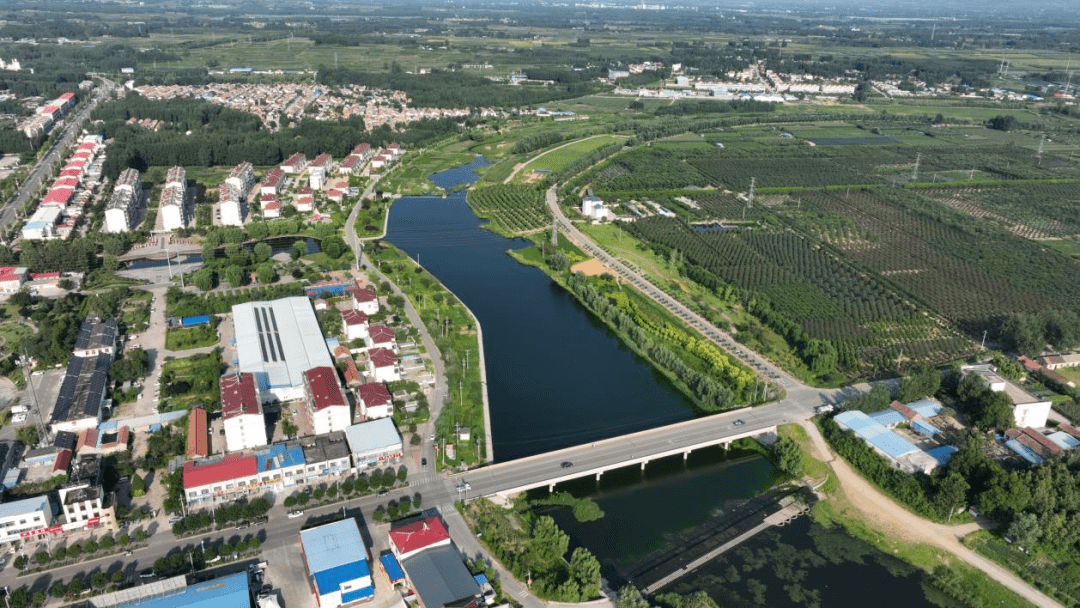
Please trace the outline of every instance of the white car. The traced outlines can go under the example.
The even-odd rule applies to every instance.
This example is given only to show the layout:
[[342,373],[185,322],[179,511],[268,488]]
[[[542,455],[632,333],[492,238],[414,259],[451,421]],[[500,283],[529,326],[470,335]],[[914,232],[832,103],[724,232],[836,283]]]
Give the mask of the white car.
[[290,518],[296,518],[301,517],[304,515],[304,511],[300,510],[296,510],[298,511],[293,511],[288,514],[289,519]]

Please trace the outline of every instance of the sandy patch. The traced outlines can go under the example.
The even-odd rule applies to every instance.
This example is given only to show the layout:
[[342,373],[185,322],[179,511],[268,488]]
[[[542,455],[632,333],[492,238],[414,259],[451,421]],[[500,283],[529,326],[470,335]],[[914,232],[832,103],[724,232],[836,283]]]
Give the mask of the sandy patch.
[[593,258],[574,265],[570,268],[572,272],[581,272],[588,276],[597,276],[605,274],[614,275],[601,261],[596,258]]

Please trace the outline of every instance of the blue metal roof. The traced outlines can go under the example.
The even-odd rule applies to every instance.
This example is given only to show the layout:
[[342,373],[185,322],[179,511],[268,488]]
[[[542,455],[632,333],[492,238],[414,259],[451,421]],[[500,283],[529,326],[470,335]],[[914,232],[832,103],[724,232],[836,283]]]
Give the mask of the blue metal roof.
[[233,608],[249,606],[251,601],[248,586],[248,577],[246,573],[240,573],[185,587],[182,591],[171,592],[161,597],[149,597],[118,604],[114,608]]
[[356,521],[352,519],[347,519],[301,531],[301,541],[309,569],[313,573],[329,570],[345,564],[363,561],[366,569],[367,550],[361,537]]
[[941,432],[941,431],[932,425],[922,420],[916,420],[912,422],[912,426],[915,431],[927,437],[932,437]]
[[905,454],[919,450],[914,445],[874,420],[861,411],[851,410],[840,414],[835,417],[836,421],[845,426],[890,457],[897,458]]
[[360,588],[353,591],[342,594],[342,604],[347,604],[356,601],[370,598],[374,596],[374,589],[371,585],[366,587]]
[[1043,463],[1044,459],[1015,439],[1010,439],[1005,442],[1005,445],[1031,464],[1037,465]]
[[263,472],[296,466],[305,464],[302,447],[298,446],[293,446],[289,447],[284,444],[273,444],[266,449],[258,451],[255,455],[257,460],[258,471]]
[[928,455],[936,459],[940,465],[944,466],[948,464],[953,454],[959,451],[957,447],[945,445],[947,446],[940,446],[926,451]]
[[1057,431],[1046,436],[1052,441],[1066,450],[1075,448],[1080,446],[1080,441],[1071,435],[1062,431]]
[[488,580],[485,574],[481,573],[475,575],[473,577],[477,584],[482,586],[488,584]]
[[888,409],[869,414],[870,419],[886,427],[893,426],[907,421],[907,419],[904,415],[897,411],[892,409]]
[[46,512],[50,512],[46,496],[39,496],[0,504],[0,518],[4,518],[21,515],[38,511]]
[[[319,595],[327,595],[341,590],[342,584],[368,577],[369,584],[359,589],[370,588],[370,572],[364,558],[325,570],[313,572]],[[342,603],[347,603],[344,599]]]
[[391,553],[386,553],[380,556],[380,561],[389,579],[392,583],[400,580],[404,580],[405,576],[395,556]]
[[907,407],[913,410],[922,416],[928,418],[933,417],[939,414],[942,408],[942,404],[935,400],[931,399],[924,399],[906,405]]

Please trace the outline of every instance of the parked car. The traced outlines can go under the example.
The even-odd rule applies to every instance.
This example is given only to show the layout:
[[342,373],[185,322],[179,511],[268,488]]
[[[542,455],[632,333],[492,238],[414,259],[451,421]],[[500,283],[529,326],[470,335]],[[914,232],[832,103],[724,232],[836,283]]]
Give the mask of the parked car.
[[296,510],[289,513],[288,516],[290,518],[296,518],[301,517],[304,515],[304,511],[300,510]]
[[422,457],[421,462],[422,467],[426,467],[427,465],[427,459]]

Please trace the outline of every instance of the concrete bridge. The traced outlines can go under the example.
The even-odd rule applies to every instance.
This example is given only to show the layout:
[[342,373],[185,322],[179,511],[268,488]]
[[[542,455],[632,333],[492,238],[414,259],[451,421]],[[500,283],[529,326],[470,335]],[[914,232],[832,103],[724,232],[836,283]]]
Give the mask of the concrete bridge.
[[774,405],[753,409],[749,408],[691,420],[485,467],[457,475],[453,482],[463,500],[486,497],[502,502],[521,492],[542,487],[553,489],[556,484],[574,479],[591,476],[599,480],[604,472],[638,464],[643,471],[650,461],[681,454],[685,460],[693,450],[719,445],[725,447],[737,439],[775,434],[778,425],[799,417],[791,408]]

